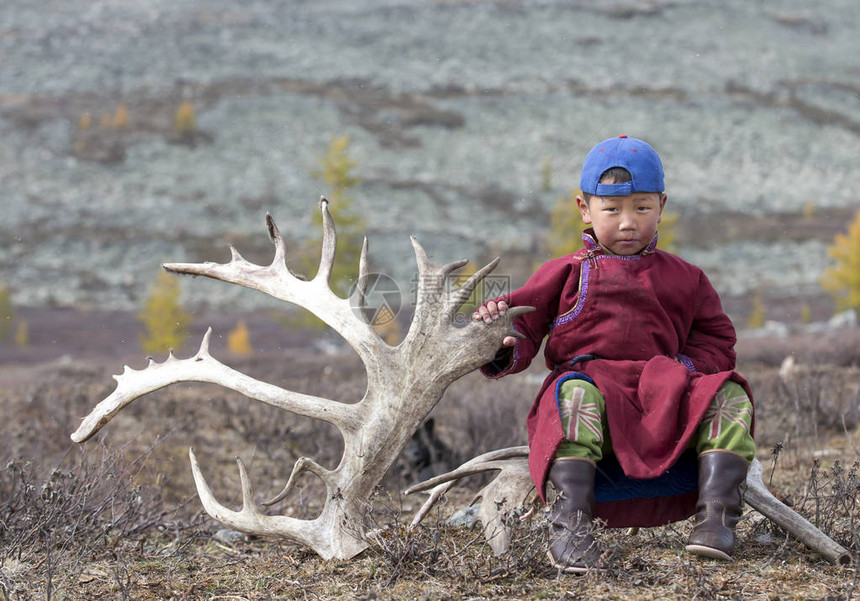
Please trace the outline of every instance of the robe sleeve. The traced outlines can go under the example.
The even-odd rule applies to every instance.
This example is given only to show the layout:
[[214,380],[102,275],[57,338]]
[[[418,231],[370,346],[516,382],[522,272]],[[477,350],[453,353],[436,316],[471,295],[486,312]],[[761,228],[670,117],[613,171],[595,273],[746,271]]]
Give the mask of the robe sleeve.
[[691,330],[684,347],[677,358],[692,371],[709,374],[732,370],[735,368],[736,356],[734,348],[736,341],[736,333],[730,318],[724,313],[719,296],[705,274],[700,273],[699,290]]
[[547,262],[531,276],[524,286],[509,294],[501,296],[493,300],[507,302],[509,306],[532,306],[536,310],[518,317],[514,321],[514,329],[525,337],[518,338],[514,347],[502,347],[492,362],[486,364],[480,368],[481,373],[489,378],[496,378],[525,370],[539,351],[542,341],[548,333],[553,320],[558,313],[559,300],[566,284],[570,281],[578,282],[579,261],[569,255]]

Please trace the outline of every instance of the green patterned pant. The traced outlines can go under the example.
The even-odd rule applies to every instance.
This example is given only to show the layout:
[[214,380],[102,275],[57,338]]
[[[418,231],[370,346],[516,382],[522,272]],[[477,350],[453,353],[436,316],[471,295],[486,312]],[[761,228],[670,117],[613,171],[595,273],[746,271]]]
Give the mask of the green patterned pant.
[[[562,383],[558,396],[559,408],[565,439],[556,451],[556,457],[581,457],[597,462],[601,460],[605,452],[612,452],[607,421],[604,396],[594,385],[584,380],[571,379]],[[697,453],[718,449],[731,451],[751,461],[755,454],[755,444],[750,432],[753,413],[753,407],[743,388],[735,382],[728,381],[720,389],[712,402],[691,442]]]

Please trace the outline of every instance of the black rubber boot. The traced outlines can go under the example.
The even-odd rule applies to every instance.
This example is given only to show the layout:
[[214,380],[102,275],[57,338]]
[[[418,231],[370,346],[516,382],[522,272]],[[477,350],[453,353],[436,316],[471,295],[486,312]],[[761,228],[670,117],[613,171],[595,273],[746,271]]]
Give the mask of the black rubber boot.
[[548,557],[554,567],[565,572],[582,573],[597,566],[600,550],[592,534],[592,513],[594,502],[594,488],[595,464],[585,459],[564,459],[554,461],[549,473],[549,479],[557,491],[557,496],[548,520],[550,525]]
[[728,451],[710,451],[699,455],[699,488],[694,527],[686,546],[687,551],[699,555],[722,560],[732,560],[735,544],[735,528],[741,514],[742,504],[741,486],[745,481],[749,464],[743,457]]

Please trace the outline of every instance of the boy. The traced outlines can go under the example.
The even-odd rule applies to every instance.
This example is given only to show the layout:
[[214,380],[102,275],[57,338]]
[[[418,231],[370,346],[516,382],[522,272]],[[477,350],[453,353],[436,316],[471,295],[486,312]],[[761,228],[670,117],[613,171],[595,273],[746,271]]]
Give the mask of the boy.
[[587,229],[583,234],[584,249],[544,264],[522,288],[480,306],[472,318],[489,322],[504,314],[509,306],[528,305],[537,309],[516,319],[513,326],[524,338],[506,337],[497,359],[481,368],[484,375],[495,378],[525,370],[548,335],[544,355],[550,372],[528,415],[530,473],[543,499],[547,476],[558,493],[550,514],[550,562],[567,572],[582,572],[596,566],[601,553],[592,535],[596,463],[612,453],[624,476],[637,482],[664,477],[688,448],[697,453],[698,490],[674,497],[645,497],[598,514],[610,527],[653,526],[697,515],[686,549],[696,554],[730,561],[734,548],[734,529],[741,512],[741,487],[754,454],[752,395],[745,380],[735,373],[735,330],[711,284],[700,269],[657,247],[657,227],[666,204],[662,163],[652,147],[640,140],[623,136],[602,141],[589,152],[583,167],[577,205]]

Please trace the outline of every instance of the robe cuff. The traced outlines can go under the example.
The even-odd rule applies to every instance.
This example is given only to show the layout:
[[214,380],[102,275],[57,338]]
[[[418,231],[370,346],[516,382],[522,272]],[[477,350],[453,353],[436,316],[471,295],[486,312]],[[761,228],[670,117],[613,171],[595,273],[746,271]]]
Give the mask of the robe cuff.
[[691,359],[687,356],[680,353],[676,355],[676,360],[683,364],[689,371],[693,372],[697,371],[696,370],[695,366]]
[[517,350],[520,342],[518,340],[514,347],[504,347],[500,348],[493,360],[480,368],[480,372],[486,377],[492,379],[499,378],[512,372],[517,365],[518,357]]

